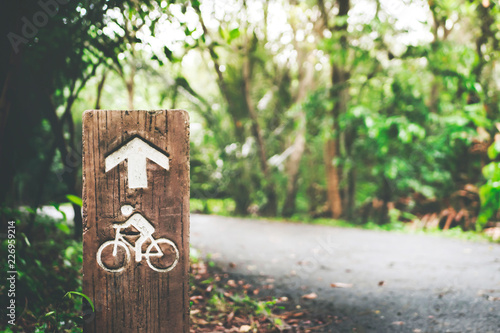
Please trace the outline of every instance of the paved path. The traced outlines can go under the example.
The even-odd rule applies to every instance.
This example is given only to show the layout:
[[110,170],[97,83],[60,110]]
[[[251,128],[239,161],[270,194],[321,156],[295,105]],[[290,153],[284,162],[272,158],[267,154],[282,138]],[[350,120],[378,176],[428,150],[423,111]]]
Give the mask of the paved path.
[[[313,314],[332,322],[321,331],[328,332],[500,332],[500,244],[475,243],[429,236],[337,228],[313,225],[264,221],[200,215],[191,215],[191,244],[205,254],[211,253],[214,260],[228,271],[266,284],[273,283],[272,293],[276,296],[286,296],[294,303]],[[332,288],[329,284],[339,282],[353,284],[351,288]],[[301,296],[313,292],[319,296],[312,300],[301,299]]]

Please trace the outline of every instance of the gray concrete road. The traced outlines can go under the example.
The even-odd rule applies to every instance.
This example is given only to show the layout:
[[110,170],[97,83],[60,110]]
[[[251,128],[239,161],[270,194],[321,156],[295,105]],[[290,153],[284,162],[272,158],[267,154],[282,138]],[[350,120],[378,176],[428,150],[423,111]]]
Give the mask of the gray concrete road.
[[[318,331],[330,332],[500,332],[500,244],[477,243],[427,236],[363,230],[335,228],[323,226],[199,215],[191,215],[191,245],[205,254],[211,254],[214,261],[235,276],[240,275],[256,283],[273,286],[267,293],[278,297],[287,295],[293,307],[299,306],[312,315],[330,323]],[[314,299],[303,299],[302,295],[316,293],[318,297]],[[344,283],[343,288],[333,288],[331,283]]]

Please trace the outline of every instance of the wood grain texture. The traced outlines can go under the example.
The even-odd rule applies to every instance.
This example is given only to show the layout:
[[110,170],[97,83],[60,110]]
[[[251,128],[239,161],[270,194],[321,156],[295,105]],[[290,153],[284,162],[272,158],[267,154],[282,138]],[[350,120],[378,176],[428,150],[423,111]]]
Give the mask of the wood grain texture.
[[[189,300],[188,296],[189,274],[189,116],[186,111],[178,110],[146,111],[116,111],[97,110],[84,112],[83,120],[83,292],[91,298],[95,306],[95,313],[85,315],[84,332],[189,332]],[[154,238],[166,238],[176,243],[180,256],[178,264],[169,272],[158,272],[151,269],[144,259],[136,263],[132,248],[130,261],[120,273],[108,272],[98,265],[96,258],[97,251],[104,242],[115,239],[116,230],[112,224],[123,223],[127,219],[119,209],[126,204],[131,205],[155,227]],[[169,156],[170,167],[168,171],[151,161],[147,160],[148,188],[128,189],[127,170],[127,160],[105,173],[105,157],[136,136],[140,137]]]

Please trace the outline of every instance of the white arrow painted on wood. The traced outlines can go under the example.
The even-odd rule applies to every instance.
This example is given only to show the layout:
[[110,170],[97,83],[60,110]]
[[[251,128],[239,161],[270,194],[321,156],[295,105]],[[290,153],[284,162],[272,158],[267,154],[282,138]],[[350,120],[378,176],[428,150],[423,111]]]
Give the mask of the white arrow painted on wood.
[[115,167],[123,161],[128,160],[128,184],[129,188],[147,188],[147,158],[169,171],[169,157],[151,146],[140,138],[136,137],[113,153],[108,156],[105,160],[105,171],[107,172]]

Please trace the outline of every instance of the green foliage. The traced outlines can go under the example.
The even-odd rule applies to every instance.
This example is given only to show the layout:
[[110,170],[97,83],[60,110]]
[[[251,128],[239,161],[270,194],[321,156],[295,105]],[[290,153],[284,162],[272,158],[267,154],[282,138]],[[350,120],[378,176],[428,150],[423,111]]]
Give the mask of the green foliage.
[[[422,10],[429,20],[404,29],[397,14],[382,5],[369,14],[358,16],[357,12],[372,11],[350,1],[350,14],[340,17],[333,11],[322,12],[314,2],[254,3],[239,2],[228,8],[207,5],[199,1],[154,1],[81,1],[66,4],[25,48],[18,67],[11,66],[8,56],[2,62],[15,69],[16,87],[26,87],[24,94],[8,93],[13,99],[1,104],[13,106],[2,137],[18,138],[5,146],[0,161],[1,200],[12,206],[29,205],[33,216],[40,205],[68,200],[78,208],[81,173],[79,160],[80,120],[81,111],[99,106],[103,108],[142,108],[184,108],[191,111],[191,194],[193,211],[208,213],[246,215],[251,214],[296,215],[312,217],[331,215],[331,199],[328,195],[327,165],[335,166],[339,180],[336,191],[341,198],[344,218],[358,222],[393,223],[389,205],[400,201],[411,202],[400,211],[416,217],[426,213],[419,205],[425,201],[435,201],[443,210],[452,196],[466,185],[481,186],[482,208],[479,227],[496,218],[498,198],[494,165],[482,167],[497,158],[500,145],[495,141],[485,153],[476,149],[480,144],[489,145],[499,109],[497,72],[499,29],[499,5],[493,2],[433,2]],[[15,27],[27,6],[16,4],[16,15],[4,14],[9,27]],[[325,146],[335,140],[336,156],[325,159]],[[381,202],[380,218],[366,209],[374,202]],[[63,233],[69,233],[67,223],[54,225]],[[272,20],[279,8],[283,9],[279,24]]]
[[207,214],[212,214],[228,216],[235,214],[235,204],[234,200],[229,198],[223,199],[204,199],[190,198],[190,208],[191,212]]
[[[482,168],[483,175],[486,180],[486,183],[480,187],[481,210],[477,222],[477,228],[480,229],[484,227],[490,219],[496,216],[500,207],[500,162],[493,161]],[[496,139],[493,144],[488,149],[488,154],[491,159],[495,160],[500,152],[498,141]]]
[[381,225],[377,223],[370,221],[364,224],[358,224],[348,221],[322,218],[307,220],[301,217],[298,217],[287,221],[289,222],[308,223],[333,227],[348,228],[360,228],[369,230],[395,232],[410,234],[416,234],[429,235],[439,237],[453,238],[458,239],[483,242],[485,241],[492,242],[498,242],[500,241],[495,241],[483,233],[476,231],[464,231],[459,227],[452,228],[444,231],[438,228],[433,228],[415,229],[410,225],[393,218],[403,213],[405,213],[394,209],[392,213],[393,219],[388,223]]
[[75,295],[80,296],[87,300],[91,306],[92,310],[92,311],[96,311],[95,310],[92,300],[86,295],[80,292],[72,291],[70,291],[66,293],[64,297],[68,297],[71,298],[71,295]]
[[71,194],[67,195],[66,196],[66,197],[70,202],[79,206],[82,207],[83,203],[82,204],[82,199],[80,197],[73,195],[69,195]]
[[[82,321],[81,312],[82,302],[80,297],[74,300],[64,297],[69,294],[80,295],[81,287],[81,276],[82,254],[81,242],[74,241],[67,235],[71,232],[65,220],[58,220],[38,214],[30,227],[29,215],[21,212],[3,211],[11,216],[16,216],[16,269],[18,273],[18,278],[16,282],[16,310],[18,314],[24,313],[17,323],[29,331],[46,332],[80,332]],[[7,243],[5,239],[0,246],[6,251]],[[4,268],[6,258],[0,258],[0,263]],[[5,271],[1,271],[1,278],[6,279]],[[63,224],[68,229],[62,228]]]

